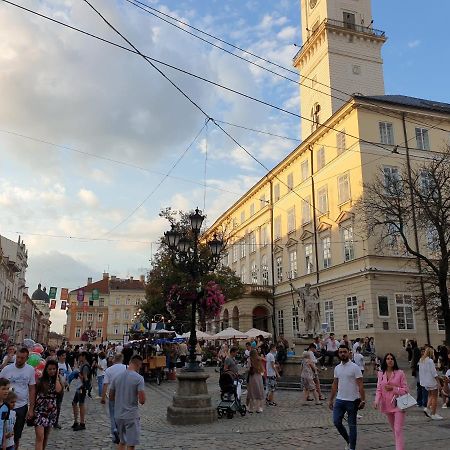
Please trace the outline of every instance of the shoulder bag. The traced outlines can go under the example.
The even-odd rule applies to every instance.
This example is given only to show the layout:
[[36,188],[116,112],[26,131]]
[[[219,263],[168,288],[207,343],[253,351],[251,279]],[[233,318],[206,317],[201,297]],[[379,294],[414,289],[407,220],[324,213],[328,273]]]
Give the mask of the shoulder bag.
[[417,405],[417,400],[408,393],[405,394],[396,398],[396,406],[401,410],[405,410],[409,408]]

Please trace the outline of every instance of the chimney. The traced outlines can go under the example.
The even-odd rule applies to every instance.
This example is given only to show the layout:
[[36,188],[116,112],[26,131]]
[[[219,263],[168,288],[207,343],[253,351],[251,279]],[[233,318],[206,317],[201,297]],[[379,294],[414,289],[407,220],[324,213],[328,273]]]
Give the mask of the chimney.
[[103,274],[103,279],[109,279],[109,273],[105,272]]
[[130,281],[133,281],[133,276],[131,276],[129,277]]
[[114,275],[111,276],[111,281],[115,281],[116,280],[116,276]]
[[92,283],[92,277],[88,277],[87,281],[87,285],[93,284]]
[[145,283],[145,275],[141,275],[140,277],[140,281],[143,283]]

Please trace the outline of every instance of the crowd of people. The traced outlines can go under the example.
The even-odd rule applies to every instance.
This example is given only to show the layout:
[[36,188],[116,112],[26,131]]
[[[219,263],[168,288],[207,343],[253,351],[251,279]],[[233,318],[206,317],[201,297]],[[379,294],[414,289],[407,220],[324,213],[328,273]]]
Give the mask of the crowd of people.
[[[140,438],[139,404],[145,404],[144,378],[141,374],[143,359],[135,347],[119,344],[74,346],[67,344],[57,349],[47,348],[41,355],[46,364],[39,377],[34,368],[28,364],[30,353],[29,348],[10,345],[5,349],[0,369],[0,440],[3,450],[18,450],[25,425],[35,427],[35,450],[46,449],[51,428],[61,428],[60,419],[62,402],[65,395],[72,395],[73,431],[86,430],[86,397],[96,397],[103,404],[108,403],[111,437],[120,450],[134,449]],[[377,387],[373,407],[385,414],[393,432],[396,450],[404,450],[403,430],[406,410],[416,404],[415,399],[408,398],[409,392],[406,374],[400,369],[394,354],[388,352],[381,361],[377,359],[373,339],[367,337],[350,341],[346,335],[339,341],[332,333],[324,339],[317,337],[302,351],[301,368],[301,382],[304,394],[304,405],[313,402],[320,406],[326,399],[321,390],[319,373],[328,366],[333,372],[333,382],[327,406],[333,411],[333,423],[350,450],[356,450],[357,420],[366,400],[363,379],[364,371],[368,364],[372,364],[377,377]],[[217,348],[208,343],[198,344],[196,351],[199,362],[206,362],[209,358],[218,363],[218,371],[232,373],[235,378],[245,378],[247,388],[246,405],[249,413],[261,414],[265,408],[277,406],[275,395],[278,380],[283,372],[288,353],[293,350],[282,334],[276,342],[259,336],[246,342],[244,348],[239,347],[237,342]],[[412,340],[405,345],[417,389],[417,404],[431,420],[443,420],[438,411],[440,398],[444,409],[450,406],[450,371],[448,348],[442,345],[436,352],[429,344],[419,348],[416,341]],[[176,366],[181,367],[186,363],[189,348],[185,342],[160,348],[170,363],[170,371]],[[345,418],[348,430],[343,422]]]

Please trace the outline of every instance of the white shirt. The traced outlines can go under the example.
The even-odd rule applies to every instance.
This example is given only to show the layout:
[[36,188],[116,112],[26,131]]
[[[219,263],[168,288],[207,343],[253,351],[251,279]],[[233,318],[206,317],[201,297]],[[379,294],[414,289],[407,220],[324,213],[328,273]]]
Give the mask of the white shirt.
[[100,359],[98,360],[97,369],[97,377],[105,375],[105,372],[107,368],[107,362],[106,358],[104,359]]
[[326,346],[326,351],[331,351],[333,352],[338,350],[339,342],[336,340],[334,340],[334,341],[329,338],[330,339],[327,339],[325,344]]
[[269,352],[266,356],[266,369],[267,377],[276,377],[276,372],[274,368],[272,367],[272,363],[275,364],[275,357],[273,353]]
[[420,385],[426,388],[436,389],[438,388],[436,378],[438,375],[433,360],[428,357],[424,361],[420,360],[419,363],[419,379]]
[[353,401],[360,398],[359,389],[356,381],[358,378],[362,378],[362,374],[361,370],[358,365],[350,361],[346,362],[348,363],[343,364],[342,362],[335,367],[334,374],[334,378],[338,378],[338,390],[336,398],[340,400]]
[[6,354],[3,359],[3,364],[10,364],[15,363],[16,359],[16,354],[12,355],[11,361],[8,361],[8,360],[10,356],[7,354]]
[[[10,410],[9,414],[9,418],[7,421],[5,428],[5,432],[8,433],[13,433],[14,431],[14,425],[16,421],[16,413],[14,410]],[[14,446],[14,436],[10,436],[9,438],[6,438],[6,448],[9,448]]]
[[448,369],[445,375],[446,377],[450,378],[450,369]]
[[116,346],[116,353],[122,353],[123,347],[123,346],[119,344],[119,345]]
[[355,352],[353,358],[354,362],[360,367],[361,371],[364,371],[365,367],[364,358],[364,356],[360,353]]
[[3,369],[0,373],[0,378],[5,378],[9,380],[17,396],[16,406],[15,407],[16,409],[24,406],[28,404],[29,396],[29,391],[28,386],[36,384],[35,379],[35,372],[33,367],[27,364],[26,364],[21,368],[17,368],[15,364],[10,364]]
[[361,347],[361,343],[359,342],[355,342],[353,345],[352,350],[354,355],[355,353],[356,355],[356,349],[359,347]]
[[120,374],[124,372],[126,370],[126,366],[123,364],[114,364],[105,370],[104,383],[105,384],[111,384],[114,379]]

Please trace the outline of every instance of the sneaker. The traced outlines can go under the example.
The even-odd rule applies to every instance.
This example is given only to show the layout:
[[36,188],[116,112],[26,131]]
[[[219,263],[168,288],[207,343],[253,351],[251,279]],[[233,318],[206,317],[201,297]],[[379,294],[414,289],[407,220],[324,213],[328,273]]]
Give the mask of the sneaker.
[[86,425],[84,423],[80,423],[77,427],[74,428],[74,431],[77,431],[86,430]]
[[364,417],[360,414],[357,414],[357,419],[361,419]]
[[344,450],[350,450],[349,444],[346,445]]
[[431,413],[427,407],[426,406],[423,410],[424,414],[428,417],[431,418]]
[[447,404],[444,403],[442,406],[443,409],[447,409],[448,408]]
[[431,415],[431,419],[434,420],[443,420],[443,417],[437,414],[433,414],[435,415]]
[[113,436],[113,443],[115,444],[119,444],[120,442],[120,440],[119,435],[117,431],[114,431]]
[[78,422],[74,422],[72,426],[70,427],[73,429],[77,428],[79,425],[79,423]]

